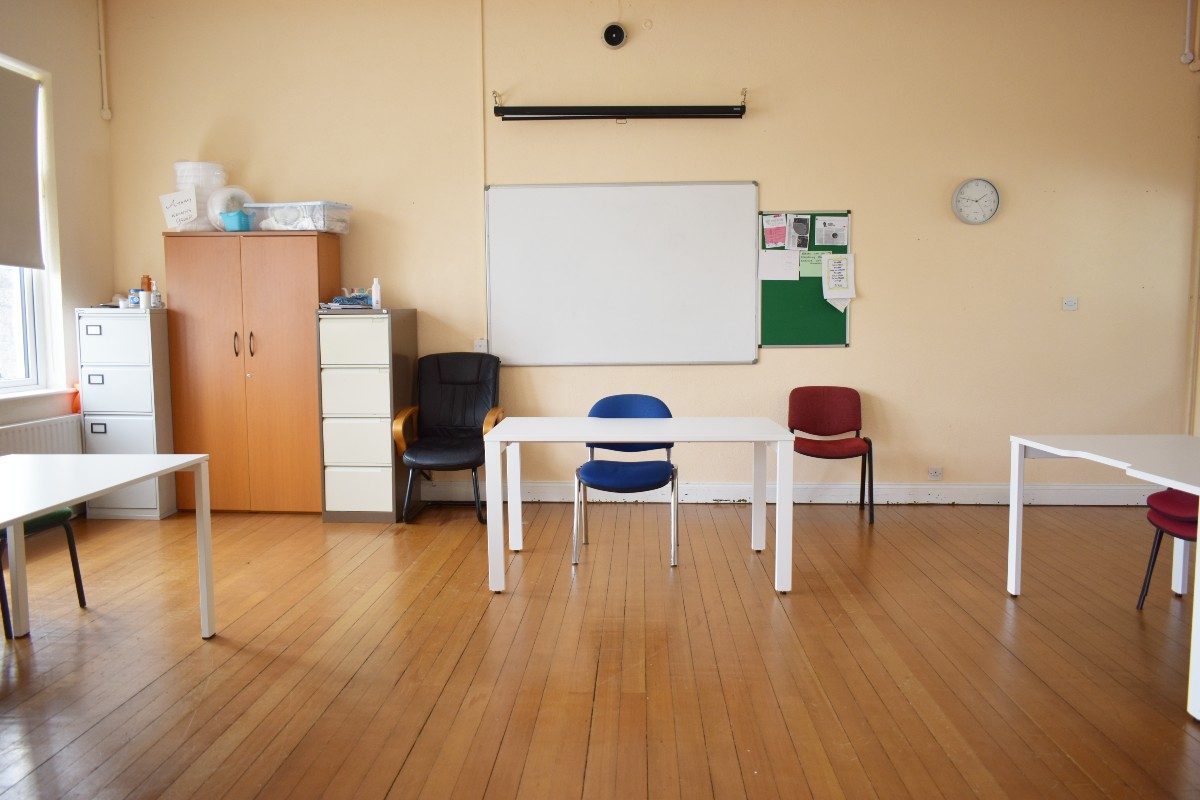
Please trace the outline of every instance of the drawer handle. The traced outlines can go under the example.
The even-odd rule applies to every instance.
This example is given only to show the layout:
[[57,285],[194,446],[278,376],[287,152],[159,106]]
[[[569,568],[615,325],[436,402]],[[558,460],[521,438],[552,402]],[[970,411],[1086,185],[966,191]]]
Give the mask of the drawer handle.
[[102,327],[98,324],[85,324],[85,335],[93,336],[102,335]]
[[107,427],[106,423],[102,423],[92,422],[90,425],[90,432],[94,434],[107,434]]
[[90,374],[87,376],[88,380],[87,381],[89,385],[103,385],[105,381],[105,376],[102,374]]

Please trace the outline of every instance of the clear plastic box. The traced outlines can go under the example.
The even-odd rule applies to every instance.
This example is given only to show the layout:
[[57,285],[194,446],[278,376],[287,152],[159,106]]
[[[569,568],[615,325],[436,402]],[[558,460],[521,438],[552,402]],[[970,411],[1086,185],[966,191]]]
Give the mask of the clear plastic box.
[[303,201],[297,202],[263,203],[246,203],[244,209],[257,211],[256,227],[262,230],[292,230],[325,231],[344,234],[349,232],[349,216],[352,206],[348,204],[326,201]]

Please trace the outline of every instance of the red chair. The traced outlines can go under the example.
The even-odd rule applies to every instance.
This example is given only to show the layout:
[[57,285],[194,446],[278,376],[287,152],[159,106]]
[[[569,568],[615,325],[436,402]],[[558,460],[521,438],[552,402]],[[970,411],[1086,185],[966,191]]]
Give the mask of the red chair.
[[802,455],[825,459],[861,458],[859,509],[864,507],[864,493],[867,498],[870,525],[874,523],[873,477],[873,447],[871,439],[861,436],[861,400],[859,392],[852,388],[832,386],[811,386],[794,388],[789,395],[788,427],[790,431],[815,436],[830,437],[850,433],[854,435],[835,439],[814,439],[798,435],[794,442],[794,451]]
[[1155,537],[1137,606],[1141,611],[1149,589],[1152,575],[1164,533],[1185,541],[1195,542],[1197,538],[1197,511],[1200,500],[1197,496],[1174,489],[1167,489],[1150,495],[1146,500],[1149,507],[1147,518],[1151,524],[1155,526]]

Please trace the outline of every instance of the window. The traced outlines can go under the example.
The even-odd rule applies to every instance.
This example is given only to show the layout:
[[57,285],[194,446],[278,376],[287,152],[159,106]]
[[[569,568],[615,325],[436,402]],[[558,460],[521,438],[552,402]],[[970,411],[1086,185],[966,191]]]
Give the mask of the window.
[[0,393],[45,386],[45,351],[46,267],[47,217],[46,170],[49,147],[46,113],[48,75],[0,54],[0,168],[6,179],[0,187]]
[[33,270],[13,267],[0,267],[0,391],[40,385],[37,341],[38,319]]

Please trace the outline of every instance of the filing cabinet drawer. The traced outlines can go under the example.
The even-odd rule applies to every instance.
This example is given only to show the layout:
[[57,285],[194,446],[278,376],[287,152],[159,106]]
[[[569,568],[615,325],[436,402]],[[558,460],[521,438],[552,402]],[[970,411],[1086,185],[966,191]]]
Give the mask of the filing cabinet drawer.
[[391,356],[389,327],[387,317],[365,317],[340,319],[323,317],[319,321],[320,343],[320,360],[322,365],[389,365]]
[[84,453],[114,454],[155,453],[155,429],[153,417],[147,416],[117,416],[85,414],[83,418],[84,430]]
[[390,370],[386,368],[332,368],[321,370],[321,412],[323,416],[334,416],[339,415],[389,417],[391,413],[391,391]]
[[128,316],[104,315],[91,316],[81,315],[78,320],[79,359],[81,364],[150,364],[150,343],[148,328],[148,315],[132,313]]
[[329,465],[364,465],[391,466],[394,447],[391,431],[391,419],[384,418],[325,418],[322,423],[322,436],[324,452],[324,464]]
[[[83,418],[84,430],[84,453],[117,454],[154,453],[154,423],[152,417],[127,417],[85,414]],[[157,506],[157,479],[152,479],[118,490],[89,501],[89,505],[98,508],[151,509]]]
[[329,511],[391,512],[393,508],[393,488],[392,469],[388,467],[330,467],[325,469],[325,508]]
[[153,394],[152,375],[149,367],[95,367],[81,366],[80,379],[81,403],[85,412],[112,412],[149,413],[153,411]]

